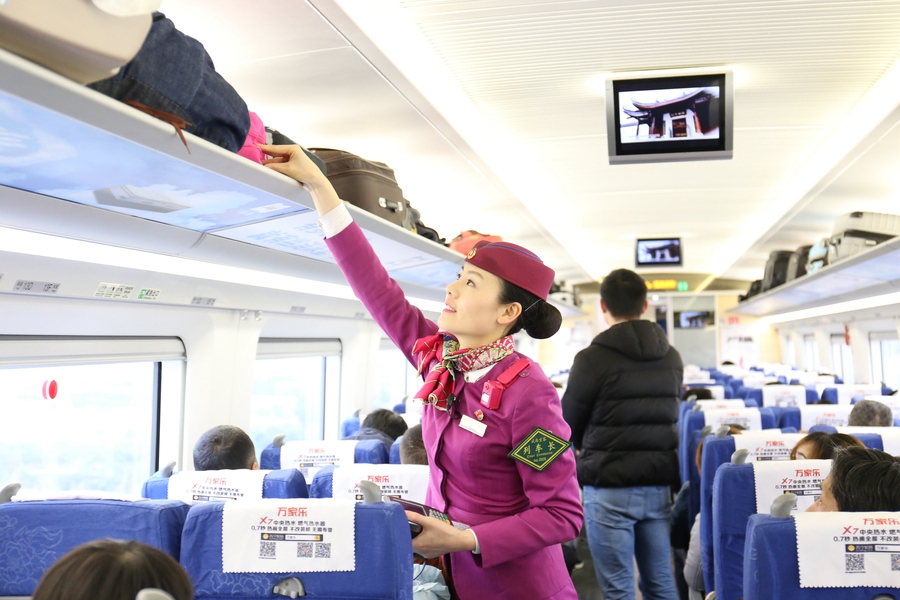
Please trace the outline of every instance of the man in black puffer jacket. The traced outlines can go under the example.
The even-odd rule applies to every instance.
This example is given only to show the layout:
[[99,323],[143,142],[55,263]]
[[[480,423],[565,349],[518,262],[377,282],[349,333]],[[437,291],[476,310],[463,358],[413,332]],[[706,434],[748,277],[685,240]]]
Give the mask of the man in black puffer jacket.
[[584,490],[585,524],[599,584],[605,600],[634,599],[633,557],[638,561],[643,597],[648,600],[678,600],[671,567],[668,517],[671,510],[671,486],[679,484],[677,419],[682,380],[682,362],[679,353],[669,345],[665,331],[657,323],[640,319],[647,306],[645,281],[633,271],[622,269],[612,271],[601,283],[601,307],[609,327],[576,356],[562,403],[564,418],[572,429],[572,442],[577,452],[577,475]]

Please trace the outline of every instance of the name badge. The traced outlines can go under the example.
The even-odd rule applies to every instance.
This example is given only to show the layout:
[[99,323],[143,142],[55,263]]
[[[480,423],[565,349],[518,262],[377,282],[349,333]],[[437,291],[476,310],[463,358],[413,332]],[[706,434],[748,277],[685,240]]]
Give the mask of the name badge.
[[486,424],[480,422],[466,415],[463,415],[460,422],[460,427],[483,438],[486,431]]

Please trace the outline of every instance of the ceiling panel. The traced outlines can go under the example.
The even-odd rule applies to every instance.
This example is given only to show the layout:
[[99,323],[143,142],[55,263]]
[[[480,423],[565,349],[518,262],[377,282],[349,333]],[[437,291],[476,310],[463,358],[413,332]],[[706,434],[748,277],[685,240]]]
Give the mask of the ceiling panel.
[[[783,205],[786,187],[841,123],[900,58],[900,3],[895,0],[722,0],[312,0],[347,14],[343,35],[307,1],[275,0],[261,8],[235,0],[167,0],[163,7],[183,30],[204,42],[223,73],[267,122],[306,145],[343,148],[392,165],[407,196],[423,211],[423,220],[448,238],[469,227],[497,234],[532,248],[566,278],[577,280],[633,263],[634,236],[678,232],[687,242],[685,270],[710,271],[730,261],[729,277],[758,277],[770,249],[800,245],[828,232],[835,216],[856,208],[900,212],[890,204],[900,195],[900,181],[887,175],[900,158],[900,141],[882,142],[877,153],[869,152],[806,206]],[[735,157],[731,161],[609,166],[606,150],[604,75],[614,72],[725,65],[735,69]],[[379,38],[355,12],[375,6],[400,10],[488,125],[498,148],[509,147],[521,155],[526,173],[535,172],[551,184],[545,197],[516,198],[510,190],[520,189],[488,155],[472,161],[473,143],[449,114],[442,114],[449,126],[428,117],[441,104],[422,89],[420,100],[407,92],[418,80],[396,60],[393,71],[363,50],[348,21],[374,41]],[[736,239],[762,236],[746,253]],[[797,212],[769,231],[776,214]]]
[[161,11],[175,23],[179,30],[203,43],[219,70],[235,64],[264,60],[268,58],[313,52],[349,46],[347,40],[336,30],[307,2],[295,0],[267,0],[264,6],[256,7],[242,0],[162,0]]
[[[716,233],[733,230],[735,221],[742,233],[777,202],[785,187],[838,124],[900,57],[900,3],[892,1],[859,2],[835,1],[720,2],[596,0],[542,2],[399,0],[465,92],[499,134],[524,144],[533,163],[546,166],[554,175],[560,194],[556,210],[575,219],[575,234],[549,226],[555,235],[584,242],[626,229],[630,233],[683,230],[689,252],[696,239],[707,240],[695,267],[707,271],[722,263],[721,252],[731,240]],[[602,81],[605,73],[715,65],[733,66],[736,74],[735,159],[728,161],[609,167],[607,162]],[[794,240],[832,220],[832,208],[817,200],[783,236]],[[632,249],[612,251],[595,241],[604,269]],[[767,253],[755,248],[747,254],[745,274],[760,267]],[[880,197],[890,197],[898,183],[877,178]],[[719,239],[724,246],[710,245],[710,239]]]

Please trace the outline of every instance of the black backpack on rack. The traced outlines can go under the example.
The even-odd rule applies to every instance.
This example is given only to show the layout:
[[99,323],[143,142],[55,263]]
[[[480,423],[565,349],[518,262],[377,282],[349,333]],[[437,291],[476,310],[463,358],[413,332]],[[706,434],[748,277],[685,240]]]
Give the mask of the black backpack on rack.
[[792,251],[779,251],[771,252],[765,268],[765,272],[760,292],[764,292],[784,284],[787,280],[788,266],[793,253]]
[[761,290],[762,284],[762,280],[755,280],[751,285],[747,293],[743,295],[739,295],[738,300],[741,302],[745,301],[754,296],[759,294]]

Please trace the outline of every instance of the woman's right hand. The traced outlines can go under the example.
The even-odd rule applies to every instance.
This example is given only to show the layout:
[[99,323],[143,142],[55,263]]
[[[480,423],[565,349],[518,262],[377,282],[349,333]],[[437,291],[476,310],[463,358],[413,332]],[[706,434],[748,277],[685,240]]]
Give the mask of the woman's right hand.
[[293,145],[268,145],[258,144],[259,148],[271,158],[264,159],[263,164],[267,167],[294,179],[311,192],[319,215],[323,215],[340,204],[340,200],[326,177],[314,162],[310,160],[299,146]]

